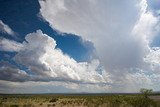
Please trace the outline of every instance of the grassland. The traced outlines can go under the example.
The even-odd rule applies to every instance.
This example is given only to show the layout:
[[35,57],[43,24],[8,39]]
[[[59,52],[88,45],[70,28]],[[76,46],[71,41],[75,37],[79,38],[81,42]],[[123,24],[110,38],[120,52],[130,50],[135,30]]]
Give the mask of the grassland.
[[152,95],[148,97],[144,97],[143,95],[139,94],[57,94],[59,95],[53,94],[45,94],[41,95],[0,95],[0,107],[160,107],[160,96],[158,95]]

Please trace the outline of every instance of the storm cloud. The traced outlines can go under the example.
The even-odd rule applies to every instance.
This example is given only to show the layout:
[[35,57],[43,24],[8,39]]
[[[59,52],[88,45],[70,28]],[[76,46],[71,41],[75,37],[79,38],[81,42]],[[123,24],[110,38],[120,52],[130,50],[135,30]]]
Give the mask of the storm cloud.
[[[142,85],[144,87],[149,87],[151,83],[152,85],[157,86],[157,82],[153,79],[155,76],[154,72],[158,68],[154,69],[150,68],[152,61],[148,63],[146,59],[150,57],[150,53],[153,56],[157,56],[157,51],[153,50],[153,49],[150,45],[155,37],[159,32],[157,28],[159,25],[158,20],[159,20],[158,16],[155,16],[153,12],[150,8],[146,0],[125,0],[121,1],[113,0],[80,0],[82,1],[76,0],[71,0],[67,1],[63,0],[50,0],[42,1],[44,0],[39,0],[40,6],[41,6],[40,13],[42,15],[43,19],[47,21],[53,29],[56,29],[63,32],[77,34],[85,40],[91,41],[94,45],[96,49],[97,54],[105,69],[107,71],[111,74],[111,80],[114,82],[113,89],[116,89],[116,87],[122,87],[121,91],[122,90],[127,88],[129,90],[135,90],[139,89],[138,85]],[[147,75],[149,71],[152,76]],[[142,78],[137,82],[137,78]],[[160,64],[156,62],[156,66]],[[157,77],[160,73],[158,71]],[[149,80],[151,82],[146,82]]]

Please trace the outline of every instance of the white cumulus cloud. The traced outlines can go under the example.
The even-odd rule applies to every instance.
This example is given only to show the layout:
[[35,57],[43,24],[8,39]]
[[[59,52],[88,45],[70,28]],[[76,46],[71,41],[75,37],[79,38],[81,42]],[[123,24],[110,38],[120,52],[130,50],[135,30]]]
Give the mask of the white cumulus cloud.
[[[41,30],[36,31],[38,32],[28,34],[25,38],[27,40],[23,42],[23,48],[18,52],[14,58],[14,59],[16,62],[25,66],[32,72],[33,77],[35,76],[33,75],[39,76],[39,78],[45,81],[64,81],[82,83],[108,83],[109,78],[106,78],[107,74],[105,70],[102,69],[100,73],[96,70],[100,68],[99,60],[94,60],[89,63],[87,62],[78,62],[76,61],[72,58],[67,55],[63,54],[63,53],[60,49],[56,49],[56,41],[52,38],[45,34],[43,34]],[[105,78],[103,77],[105,74]]]
[[[13,50],[17,52],[17,53],[13,58],[14,61],[19,65],[20,65],[24,66],[27,70],[28,71],[21,70],[17,67],[7,62],[2,62],[0,67],[0,71],[2,72],[0,75],[0,87],[2,86],[3,89],[0,92],[12,92],[10,93],[19,92],[34,92],[34,89],[40,91],[38,92],[43,92],[47,89],[45,88],[50,86],[53,88],[57,87],[61,87],[66,88],[66,90],[62,90],[59,92],[64,92],[68,90],[75,92],[82,92],[97,91],[95,92],[104,91],[109,88],[111,83],[112,85],[112,81],[110,80],[110,76],[108,72],[104,70],[99,61],[95,59],[90,62],[78,62],[69,56],[63,53],[60,49],[56,48],[56,41],[52,38],[45,34],[43,34],[41,30],[37,30],[37,31],[33,33],[27,34],[25,38],[26,39],[22,44],[18,43],[21,47],[18,51],[14,46],[9,48],[7,47],[10,45],[4,45],[6,46],[4,50]],[[8,43],[8,44],[16,41],[9,41],[5,39]],[[26,84],[30,84],[29,87],[31,88],[25,88],[29,86]],[[15,91],[11,91],[14,87]],[[35,87],[32,87],[33,84],[35,84]],[[48,91],[53,93],[53,90]],[[37,87],[41,86],[41,88]],[[91,89],[92,86],[92,91]],[[80,91],[75,91],[78,90]]]

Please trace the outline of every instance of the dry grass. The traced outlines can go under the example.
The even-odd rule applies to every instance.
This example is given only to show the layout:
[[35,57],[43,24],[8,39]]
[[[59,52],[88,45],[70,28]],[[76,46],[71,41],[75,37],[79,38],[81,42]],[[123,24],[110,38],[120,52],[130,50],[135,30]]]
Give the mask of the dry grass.
[[0,95],[0,107],[160,107],[160,97],[158,96],[153,96],[146,98],[142,95]]

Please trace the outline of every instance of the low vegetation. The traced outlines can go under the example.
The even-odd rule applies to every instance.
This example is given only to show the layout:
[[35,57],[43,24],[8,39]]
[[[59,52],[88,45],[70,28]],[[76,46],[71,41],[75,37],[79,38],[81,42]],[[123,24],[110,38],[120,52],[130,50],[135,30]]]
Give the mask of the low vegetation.
[[[160,98],[159,100],[155,100],[149,97],[151,96],[150,93],[145,94],[143,90],[142,94],[116,94],[112,95],[106,94],[88,94],[80,95],[82,94],[76,95],[71,94],[61,95],[46,95],[48,94],[42,95],[0,95],[0,107],[160,107]],[[155,94],[154,96],[156,96]]]

